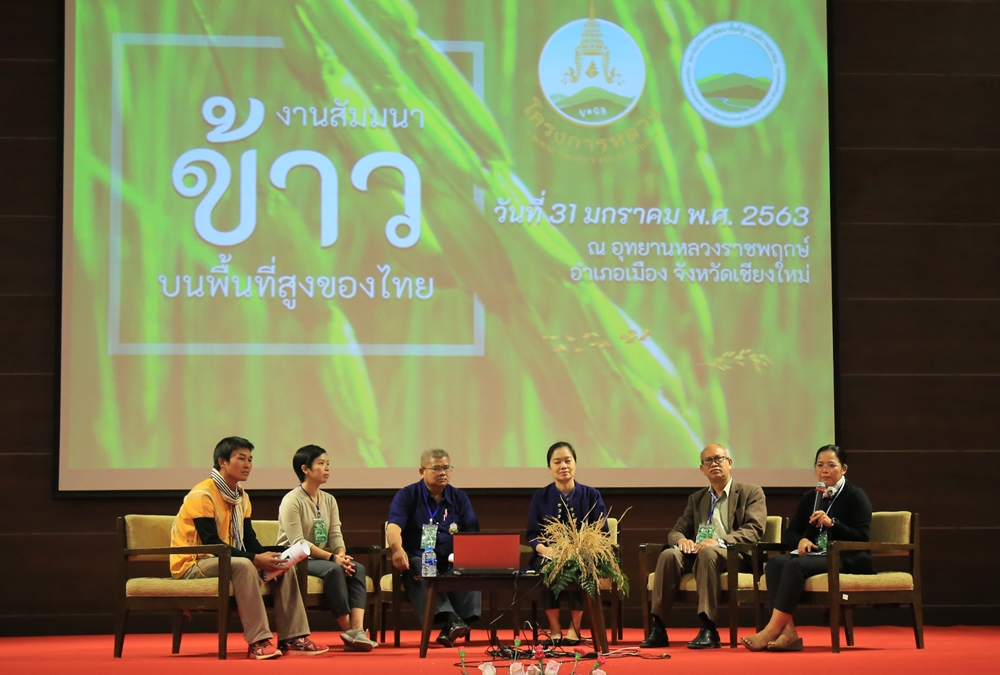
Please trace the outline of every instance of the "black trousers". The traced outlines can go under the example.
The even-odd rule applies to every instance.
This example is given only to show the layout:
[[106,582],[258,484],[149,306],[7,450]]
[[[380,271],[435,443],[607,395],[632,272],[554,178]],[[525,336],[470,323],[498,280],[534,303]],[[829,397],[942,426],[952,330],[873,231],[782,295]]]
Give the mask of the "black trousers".
[[324,584],[323,591],[326,602],[336,618],[350,613],[353,608],[365,608],[367,603],[366,572],[364,567],[358,561],[354,561],[356,572],[351,576],[347,576],[342,567],[333,561],[308,559],[308,572],[310,576],[315,576],[323,579]]
[[[435,611],[435,623],[441,623],[449,613],[455,614],[466,623],[474,622],[480,618],[482,605],[481,592],[477,591],[438,593]],[[410,569],[401,573],[402,581],[410,599],[416,609],[421,620],[425,609],[427,591],[425,582],[413,578],[421,573],[422,558],[415,556],[409,557]],[[443,571],[439,565],[439,574]]]
[[[820,574],[825,574],[828,569],[827,556],[803,556],[784,554],[767,561],[765,572],[768,592],[772,605],[776,609],[789,614],[793,613],[799,601],[807,578]],[[841,561],[841,571],[843,571],[843,561]]]

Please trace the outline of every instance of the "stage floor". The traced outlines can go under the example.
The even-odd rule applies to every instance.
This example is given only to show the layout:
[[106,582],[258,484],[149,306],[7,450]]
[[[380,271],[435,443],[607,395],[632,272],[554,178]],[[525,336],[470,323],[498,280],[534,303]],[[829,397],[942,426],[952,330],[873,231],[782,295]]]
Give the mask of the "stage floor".
[[[170,655],[170,635],[127,635],[122,659],[113,659],[113,636],[0,638],[0,661],[3,673],[71,673],[75,675],[170,675],[200,673],[245,673],[249,665],[256,671],[302,673],[302,667],[316,666],[322,671],[359,675],[395,673],[458,673],[458,648],[446,649],[434,644],[423,661],[418,658],[419,632],[404,631],[400,649],[382,646],[370,653],[344,653],[336,633],[316,633],[313,638],[336,646],[322,656],[287,656],[264,662],[248,662],[245,658],[246,646],[239,634],[230,635],[227,661],[218,661],[215,652],[216,636],[208,634],[185,635],[180,655]],[[805,652],[788,654],[751,653],[743,648],[694,651],[686,649],[683,642],[694,637],[695,629],[677,629],[671,632],[676,645],[666,649],[641,651],[646,656],[670,655],[670,660],[655,660],[632,657],[609,658],[603,669],[610,675],[676,672],[707,668],[716,673],[722,669],[747,675],[836,667],[845,673],[858,672],[909,673],[992,671],[1000,660],[1000,627],[927,627],[925,634],[926,650],[915,650],[912,629],[893,627],[856,627],[856,647],[844,648],[839,655],[829,652],[829,629],[806,627],[799,629],[806,645]],[[485,660],[486,639],[465,644],[471,674],[480,675],[476,665]],[[637,629],[627,629],[621,649],[635,649],[642,633]],[[594,661],[583,661],[577,669],[579,675],[591,672]],[[508,673],[507,662],[493,661],[502,675]],[[570,675],[572,662],[562,665],[560,675]],[[486,638],[486,633],[480,630],[473,637]],[[501,634],[501,639],[510,639],[509,631]]]

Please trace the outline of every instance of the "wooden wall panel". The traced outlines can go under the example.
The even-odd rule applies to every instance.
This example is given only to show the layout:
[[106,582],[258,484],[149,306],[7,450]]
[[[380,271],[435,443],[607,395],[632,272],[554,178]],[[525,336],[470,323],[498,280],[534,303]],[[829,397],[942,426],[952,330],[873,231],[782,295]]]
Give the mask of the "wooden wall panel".
[[0,215],[0,294],[47,295],[54,296],[59,294],[61,219],[56,217],[12,217]]
[[57,217],[61,215],[62,193],[62,147],[60,141],[28,138],[0,138],[0,157],[4,158],[0,166],[0,216],[38,216]]
[[[831,5],[832,92],[841,442],[852,451],[850,476],[868,492],[876,508],[919,510],[923,523],[926,620],[930,623],[999,621],[1000,591],[968,583],[971,576],[954,573],[958,555],[970,569],[985,569],[999,552],[985,492],[968,490],[970,475],[1000,454],[1000,362],[996,354],[1000,287],[1000,203],[995,196],[996,175],[1000,175],[1000,135],[995,120],[1000,97],[1000,42],[993,37],[1000,20],[1000,2],[834,0]],[[180,495],[62,498],[50,494],[57,443],[57,343],[61,238],[63,0],[0,2],[0,89],[5,95],[0,132],[0,421],[6,440],[0,447],[0,507],[20,515],[0,523],[0,546],[16,551],[29,544],[38,556],[0,606],[0,633],[109,632],[112,624],[115,518],[128,512],[175,514]],[[653,494],[609,489],[605,498],[618,516],[631,506],[621,525],[622,563],[636,586],[626,605],[626,621],[639,625],[637,545],[644,541],[662,541],[687,500],[683,490]],[[346,536],[351,544],[379,544],[391,493],[340,496]],[[530,493],[471,491],[484,528],[524,528]],[[800,498],[796,490],[768,490],[769,512],[789,516]],[[275,518],[280,495],[253,494],[256,517]],[[857,622],[909,620],[898,612],[858,612]],[[140,630],[167,630],[165,617],[139,616],[133,625]],[[671,626],[694,626],[694,610],[676,611]],[[313,614],[317,627],[329,627],[329,616]],[[191,625],[211,630],[211,622],[199,616]],[[404,621],[415,627],[417,617],[407,607]],[[819,613],[805,613],[804,622],[822,620]]]
[[64,0],[15,0],[3,3],[0,13],[0,60],[61,60],[64,48]]
[[[943,223],[921,224],[858,224],[839,224],[837,231],[838,269],[838,289],[842,304],[847,299],[860,298],[1000,298],[1000,239],[1000,224],[965,224]],[[842,338],[851,337],[842,330]],[[841,345],[842,353],[849,352]]]
[[[54,454],[57,446],[56,379],[52,373],[39,374],[0,374],[0,425],[4,430],[4,443],[0,444],[0,455],[10,453],[39,453]],[[33,499],[18,508],[26,508],[30,505],[51,501],[52,496],[43,491],[34,495]],[[6,498],[0,493],[0,503]]]
[[848,448],[895,450],[1000,449],[1000,377],[894,375],[890,376],[840,375],[842,443]]
[[995,348],[1000,341],[1000,298],[994,299],[954,300],[841,299],[839,317],[841,358],[840,369],[842,375],[915,373],[928,374],[1000,374],[1000,350]]
[[0,91],[17,93],[4,97],[4,105],[0,107],[0,135],[18,137],[43,137],[56,138],[63,122],[63,72],[61,64],[56,61],[23,60],[19,61],[0,61]]
[[944,148],[982,149],[987,148],[1000,149],[1000,129],[980,112],[1000,107],[1000,80],[994,76],[972,75],[892,75],[881,73],[842,73],[833,77],[832,86],[838,104],[834,121],[838,143],[843,147]]
[[54,373],[58,348],[58,298],[51,295],[0,295],[0,344],[5,345],[0,351],[0,372]]
[[1000,4],[988,1],[918,0],[911,1],[881,0],[832,0],[830,4],[833,62],[836,73],[932,74],[1000,75],[1000,43],[994,37],[996,26],[1000,25]]
[[835,152],[835,200],[838,222],[859,223],[964,223],[1000,223],[1000,202],[994,196],[995,176],[1000,174],[1000,151],[936,149],[932,150],[839,148]]

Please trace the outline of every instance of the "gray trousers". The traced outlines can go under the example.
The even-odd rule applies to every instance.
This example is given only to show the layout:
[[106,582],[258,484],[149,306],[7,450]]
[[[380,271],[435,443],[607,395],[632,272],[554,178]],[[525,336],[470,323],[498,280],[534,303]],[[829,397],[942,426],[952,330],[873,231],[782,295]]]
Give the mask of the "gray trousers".
[[[473,591],[471,592],[458,592],[438,593],[435,623],[444,622],[446,613],[454,613],[467,623],[480,619],[482,605],[481,592]],[[425,583],[413,577],[420,574],[422,559],[416,556],[409,557],[410,569],[402,573],[402,581],[411,601],[418,612],[418,616],[422,617],[425,610],[426,596],[427,592]]]
[[[261,583],[257,569],[249,559],[233,557],[231,561],[231,585],[244,631],[244,637],[248,644],[273,637],[268,621],[260,589]],[[292,640],[310,633],[306,614],[296,578],[296,571],[294,567],[268,583],[274,604],[277,627],[281,640]],[[184,579],[218,578],[219,558],[212,557],[198,560],[184,575]]]
[[358,608],[365,609],[367,602],[366,573],[364,566],[355,560],[355,573],[349,577],[340,565],[330,560],[308,559],[308,574],[322,579],[324,583],[323,590],[324,597],[334,616],[339,617],[349,614],[352,609]]
[[680,550],[671,547],[663,550],[658,557],[651,600],[651,613],[665,622],[679,589],[679,583],[682,575],[694,571],[698,592],[698,614],[705,614],[710,621],[715,622],[720,594],[720,574],[726,570],[727,554],[726,550],[720,547],[705,548],[696,554],[684,554]]

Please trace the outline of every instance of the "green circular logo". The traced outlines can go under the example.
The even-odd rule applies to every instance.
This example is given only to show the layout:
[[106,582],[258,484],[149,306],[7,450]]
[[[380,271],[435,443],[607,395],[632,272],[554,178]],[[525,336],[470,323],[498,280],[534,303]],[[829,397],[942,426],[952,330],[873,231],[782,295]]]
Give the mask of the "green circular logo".
[[553,33],[543,48],[539,61],[539,83],[548,102],[562,117],[576,124],[598,127],[610,124],[628,114],[639,101],[644,87],[646,75],[645,61],[640,49],[632,37],[620,27],[610,22],[594,18],[592,13],[590,18],[577,20],[566,24]]

